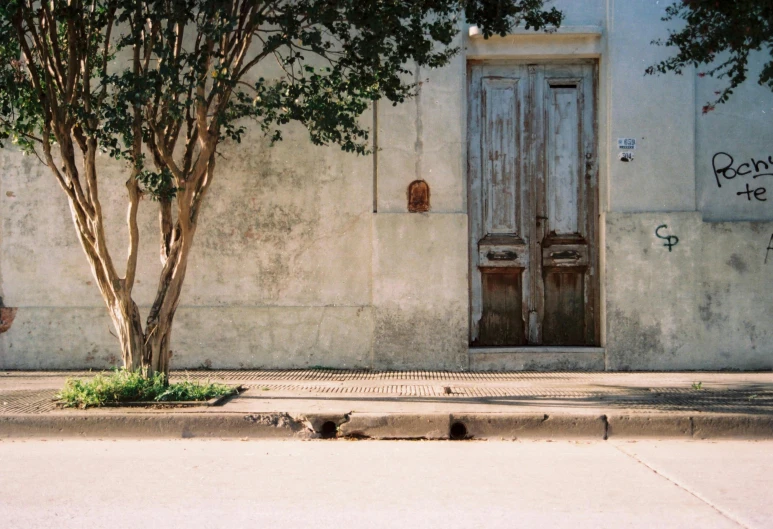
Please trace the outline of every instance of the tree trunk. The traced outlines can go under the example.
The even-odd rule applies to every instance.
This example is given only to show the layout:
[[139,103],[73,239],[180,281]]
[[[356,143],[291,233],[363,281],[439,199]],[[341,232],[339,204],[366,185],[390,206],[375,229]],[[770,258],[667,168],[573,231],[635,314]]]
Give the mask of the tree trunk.
[[[160,276],[156,297],[149,313],[146,324],[145,332],[143,368],[149,377],[157,372],[162,373],[167,381],[171,356],[170,346],[173,322],[179,302],[186,273],[190,248],[195,230],[195,226],[191,223],[188,230],[174,229],[175,234]],[[162,239],[162,246],[166,243]]]
[[171,356],[170,348],[173,317],[172,315],[164,321],[153,327],[146,339],[146,357],[147,361],[144,367],[148,376],[158,373],[163,373],[165,380],[168,380],[169,367]]
[[104,269],[111,269],[112,265],[109,261],[109,256],[90,246],[82,231],[79,230],[84,248],[101,293],[108,307],[121,349],[124,369],[142,372],[144,376],[149,377],[161,372],[167,382],[171,355],[170,346],[173,321],[178,305],[187,268],[187,262],[196,225],[190,222],[184,231],[178,226],[174,229],[171,238],[162,233],[162,259],[164,265],[160,275],[155,299],[148,316],[144,330],[138,306],[132,298],[130,289],[126,287],[125,279],[109,280]]
[[117,302],[117,306],[111,310],[111,315],[121,347],[124,369],[136,371],[144,368],[146,353],[146,342],[138,307],[134,301],[130,298]]
[[[133,371],[141,371],[147,378],[161,372],[167,380],[171,355],[170,346],[174,312],[167,313],[154,320],[149,318],[147,330],[143,332],[139,308],[133,300],[129,299],[112,310],[111,314],[113,322],[121,348],[124,368]],[[175,293],[167,292],[166,296],[160,299],[163,306],[165,301],[171,301],[170,294],[175,298],[173,304],[175,308],[179,299],[179,289]]]

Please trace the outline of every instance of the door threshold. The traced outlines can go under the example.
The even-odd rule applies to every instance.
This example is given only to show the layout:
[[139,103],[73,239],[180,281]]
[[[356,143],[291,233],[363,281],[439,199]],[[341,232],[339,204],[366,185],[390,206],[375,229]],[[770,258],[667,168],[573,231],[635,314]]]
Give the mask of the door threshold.
[[469,348],[469,366],[471,370],[492,371],[605,371],[605,348],[601,347],[571,346],[519,346],[517,347],[485,347]]
[[470,347],[468,350],[470,355],[481,354],[499,353],[503,354],[512,353],[587,353],[599,353],[603,354],[606,349],[602,347],[580,346],[514,346],[510,347],[506,346],[502,347],[496,347]]

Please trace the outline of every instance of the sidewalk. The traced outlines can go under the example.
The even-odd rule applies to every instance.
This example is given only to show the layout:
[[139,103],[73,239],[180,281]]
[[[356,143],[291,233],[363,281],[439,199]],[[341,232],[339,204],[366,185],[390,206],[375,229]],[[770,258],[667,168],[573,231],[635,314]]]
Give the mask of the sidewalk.
[[195,437],[234,438],[304,438],[333,437],[390,439],[395,438],[537,439],[680,438],[708,439],[721,438],[773,438],[773,373],[681,373],[477,372],[456,373],[429,371],[351,371],[318,369],[281,371],[205,371],[173,372],[172,380],[188,377],[242,385],[246,389],[220,406],[129,408],[106,408],[82,410],[58,409],[52,399],[67,377],[90,376],[87,372],[42,372],[0,371],[0,437],[121,437],[164,438]]

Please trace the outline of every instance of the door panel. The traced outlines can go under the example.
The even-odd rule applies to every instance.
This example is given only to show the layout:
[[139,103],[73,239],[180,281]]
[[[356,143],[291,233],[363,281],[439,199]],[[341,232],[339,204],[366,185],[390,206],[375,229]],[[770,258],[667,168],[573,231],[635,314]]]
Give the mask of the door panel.
[[578,204],[578,163],[580,158],[578,141],[580,120],[577,88],[566,86],[556,87],[550,86],[548,95],[546,151],[547,171],[547,215],[550,220],[550,228],[558,234],[579,233]]
[[585,306],[584,293],[584,279],[583,274],[559,269],[545,274],[545,316],[543,326],[543,345],[582,345],[586,344],[584,333]]
[[515,268],[503,268],[484,271],[482,275],[483,291],[483,309],[480,324],[480,336],[479,343],[483,346],[503,346],[515,344],[521,345],[526,343],[522,318],[523,311],[522,302],[522,270]]
[[592,345],[598,343],[598,302],[596,230],[597,192],[595,118],[596,63],[579,64],[470,64],[468,150],[471,286],[471,345],[476,346],[555,345]]
[[528,197],[524,192],[522,175],[528,162],[525,141],[524,111],[529,84],[525,65],[516,68],[496,69],[477,72],[475,109],[479,114],[476,124],[475,141],[470,145],[469,158],[478,160],[481,177],[474,183],[476,209],[479,213],[473,220],[477,234],[474,247],[478,272],[473,279],[478,296],[474,299],[475,324],[478,344],[492,346],[526,343],[526,334],[523,314],[528,292],[530,252],[526,242],[529,238],[527,218]]
[[518,79],[508,79],[487,77],[482,79],[482,84],[485,113],[483,136],[485,149],[484,178],[484,212],[486,232],[490,234],[516,234],[520,232],[520,223],[516,213],[522,208],[517,177],[520,172],[520,131],[519,123],[520,103],[518,99]]

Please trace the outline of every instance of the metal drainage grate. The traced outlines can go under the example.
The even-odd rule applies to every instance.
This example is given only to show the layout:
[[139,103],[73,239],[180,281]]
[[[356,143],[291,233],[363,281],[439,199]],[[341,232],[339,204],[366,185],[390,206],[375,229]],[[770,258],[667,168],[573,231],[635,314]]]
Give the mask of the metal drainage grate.
[[583,373],[573,372],[463,372],[441,371],[383,371],[328,369],[304,369],[302,370],[205,370],[190,371],[180,370],[172,372],[172,377],[177,378],[188,377],[196,379],[206,378],[244,381],[257,380],[286,381],[369,381],[392,380],[483,381],[558,380],[583,380],[594,379],[607,374],[594,372]]
[[597,398],[618,392],[614,391],[605,392],[593,391],[553,390],[549,389],[482,386],[407,385],[340,386],[305,384],[250,383],[245,384],[258,391],[273,392],[288,392],[326,394],[360,394],[364,395],[373,394],[398,396],[465,397],[481,398],[490,397],[537,397],[545,399],[580,399]]
[[506,399],[506,403],[516,405],[527,402],[550,401],[568,401],[575,405],[579,403],[590,406],[604,405],[617,407],[687,411],[691,410],[721,412],[773,413],[773,391],[726,390],[710,391],[685,391],[681,388],[599,388],[594,391],[575,390],[559,388],[532,388],[502,386],[410,385],[339,386],[316,384],[277,384],[273,383],[253,384],[247,383],[252,389],[250,396],[280,397],[289,393],[315,395],[355,395],[366,397],[372,395],[402,397]]
[[20,390],[0,393],[0,414],[44,413],[55,409],[54,398],[57,390]]

